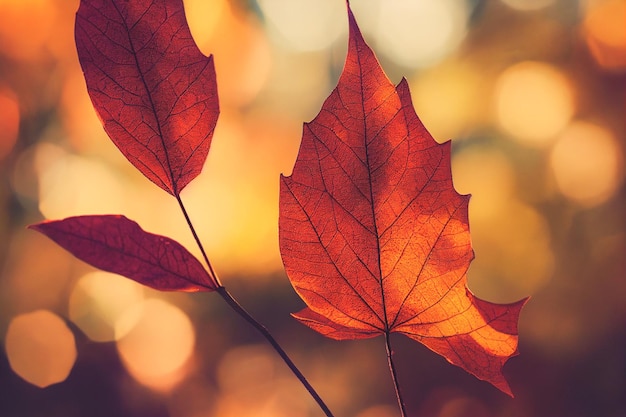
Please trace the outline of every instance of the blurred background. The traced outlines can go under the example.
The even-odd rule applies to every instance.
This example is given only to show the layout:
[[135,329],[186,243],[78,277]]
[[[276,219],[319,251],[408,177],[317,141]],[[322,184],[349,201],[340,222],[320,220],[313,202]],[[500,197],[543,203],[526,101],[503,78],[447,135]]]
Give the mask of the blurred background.
[[[438,142],[453,140],[453,177],[458,192],[471,194],[470,221],[476,256],[469,273],[469,286],[481,299],[508,303],[532,295],[520,318],[520,354],[504,367],[516,397],[510,398],[406,338],[393,338],[400,379],[410,417],[626,417],[626,190],[624,183],[626,52],[626,0],[352,0],[352,6],[365,37],[394,83],[408,78],[416,111]],[[107,138],[91,106],[74,48],[73,23],[79,0],[0,0],[0,311],[0,415],[8,417],[104,416],[161,417],[315,417],[323,414],[265,341],[214,294],[162,294],[111,274],[95,271],[25,225],[80,214],[121,213],[141,224],[145,230],[175,238],[196,254],[195,244],[174,199],[137,173]],[[277,227],[279,173],[290,173],[297,153],[303,122],[313,119],[338,79],[346,53],[347,19],[343,0],[184,0],[190,27],[202,51],[215,56],[222,111],[204,172],[181,193],[214,266],[228,289],[276,336],[338,417],[398,417],[382,339],[342,343],[325,339],[288,316],[303,306],[284,275],[278,250]]]

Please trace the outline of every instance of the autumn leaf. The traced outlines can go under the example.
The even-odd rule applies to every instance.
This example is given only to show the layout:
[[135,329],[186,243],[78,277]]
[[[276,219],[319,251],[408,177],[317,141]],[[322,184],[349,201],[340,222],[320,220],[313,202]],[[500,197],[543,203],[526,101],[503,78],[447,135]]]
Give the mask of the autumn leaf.
[[28,227],[44,234],[79,259],[99,269],[121,275],[153,288],[164,291],[214,291],[217,287],[199,261],[177,242],[169,238],[146,232],[136,223],[123,216],[115,215],[96,215],[92,216],[78,216],[56,221],[46,221]]
[[108,135],[128,160],[148,178],[161,188],[177,197],[182,189],[201,172],[208,153],[219,112],[217,89],[213,58],[204,56],[195,44],[186,22],[182,0],[82,0],[76,17],[75,38],[79,57],[91,99]]
[[349,46],[345,67],[337,85],[314,120],[304,125],[302,142],[292,175],[280,177],[280,249],[289,280],[308,307],[294,315],[300,321],[324,335],[337,339],[357,339],[398,332],[418,341],[453,363],[511,395],[511,390],[502,373],[503,364],[517,352],[517,320],[525,300],[503,306],[478,299],[468,290],[466,273],[473,258],[468,225],[468,196],[458,194],[453,187],[450,164],[450,143],[437,144],[420,121],[413,108],[406,79],[395,87],[385,75],[374,54],[364,41],[353,15],[349,9]]

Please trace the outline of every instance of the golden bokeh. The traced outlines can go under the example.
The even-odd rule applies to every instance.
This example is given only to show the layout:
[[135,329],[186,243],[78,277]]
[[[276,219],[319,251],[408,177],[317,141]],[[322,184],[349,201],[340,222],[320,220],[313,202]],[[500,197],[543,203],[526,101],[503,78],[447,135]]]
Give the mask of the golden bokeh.
[[471,194],[470,207],[470,216],[480,218],[487,219],[496,214],[510,199],[514,197],[516,181],[514,168],[510,160],[505,153],[500,150],[484,146],[476,146],[455,154],[452,160],[452,169],[454,188],[461,194]]
[[472,227],[472,241],[476,256],[470,267],[469,274],[469,284],[479,297],[496,302],[513,302],[538,291],[548,283],[554,271],[554,254],[552,250],[548,224],[545,218],[534,207],[512,198],[489,218],[474,217]]
[[454,138],[461,138],[470,132],[473,126],[482,122],[483,115],[489,105],[488,96],[485,92],[490,86],[481,75],[479,68],[469,63],[455,60],[449,60],[433,69],[427,69],[411,79],[411,93],[415,109],[422,121],[436,140],[441,143]]
[[[197,18],[192,19],[192,31],[199,34],[197,40],[198,46],[206,55],[213,54],[219,88],[220,108],[222,112],[231,106],[236,107],[247,105],[255,99],[267,82],[272,66],[272,55],[266,37],[254,16],[249,12],[241,9],[231,2],[221,6],[219,0],[215,6],[219,19],[214,27],[207,27]],[[194,2],[189,2],[189,8],[197,7]]]
[[600,204],[609,199],[622,183],[623,179],[623,151],[611,131],[599,125],[584,121],[575,121],[560,135],[551,152],[550,157],[551,166],[559,191],[566,197],[585,206],[592,206]]
[[411,68],[432,66],[452,52],[458,47],[466,34],[466,28],[469,12],[466,2],[449,0],[415,2],[411,0],[392,0],[380,2],[379,17],[374,35],[379,54],[388,57],[401,66]]
[[512,164],[502,152],[476,146],[454,156],[453,169],[455,188],[461,193],[472,193],[469,207],[470,227],[472,243],[476,256],[469,269],[469,286],[479,297],[496,302],[512,302],[534,293],[547,283],[555,267],[547,221],[535,208],[519,200],[515,193],[515,176]]
[[288,48],[300,52],[315,51],[330,47],[345,30],[345,20],[340,17],[345,9],[341,2],[330,0],[293,0],[286,2],[279,0],[259,0],[258,4],[264,16],[269,23],[268,28],[275,41]]
[[42,388],[65,381],[74,365],[77,354],[74,336],[63,320],[55,314],[47,310],[37,310],[32,312],[19,315],[13,318],[9,324],[5,338],[5,347],[8,359],[12,370],[21,377],[32,384]]
[[546,63],[529,61],[524,61],[508,68],[498,77],[495,88],[495,109],[498,122],[509,135],[528,146],[539,147],[549,144],[554,138],[567,124],[575,113],[575,104],[574,93],[567,78],[560,70]]
[[85,274],[77,281],[71,293],[69,300],[69,317],[91,340],[101,342],[117,340],[126,335],[137,323],[127,319],[122,322],[121,317],[130,309],[136,306],[143,301],[143,288],[140,284],[118,275],[102,271],[96,271]]
[[8,259],[4,266],[0,283],[0,294],[3,299],[2,307],[9,312],[21,313],[40,309],[61,310],[65,309],[65,291],[71,279],[71,273],[77,261],[73,260],[71,255],[58,246],[49,247],[50,243],[46,237],[30,230],[21,230],[10,243],[8,250]]
[[122,337],[118,338],[116,345],[119,353],[128,372],[140,383],[158,390],[170,390],[185,377],[186,370],[183,366],[191,359],[195,345],[195,331],[189,317],[179,308],[168,302],[160,299],[149,299],[126,310],[116,322],[116,334],[127,333]]
[[118,158],[123,158],[116,147],[111,143],[102,126],[89,97],[83,75],[78,67],[74,70],[67,74],[60,100],[61,110],[60,116],[64,127],[68,134],[67,140],[73,151],[88,155],[97,155],[103,159],[111,159],[113,154]]
[[[35,160],[35,169],[38,173],[39,193],[39,210],[46,218],[55,219],[84,214],[96,214],[119,213],[125,211],[126,200],[119,176],[109,166],[98,161],[70,153],[57,145],[49,143],[42,143],[37,146]],[[92,184],[99,184],[95,188]]]
[[214,0],[210,1],[196,0],[184,0],[185,13],[189,27],[196,44],[201,45],[209,43],[214,36],[220,23],[230,11],[230,6],[228,0]]

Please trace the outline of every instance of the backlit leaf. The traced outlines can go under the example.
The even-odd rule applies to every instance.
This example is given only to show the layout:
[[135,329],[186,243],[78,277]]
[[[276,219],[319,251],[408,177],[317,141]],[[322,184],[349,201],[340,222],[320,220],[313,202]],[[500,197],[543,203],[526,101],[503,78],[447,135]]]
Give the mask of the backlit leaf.
[[81,0],[76,19],[75,36],[79,59],[82,67],[91,99],[108,135],[130,162],[154,183],[172,195],[179,195],[182,189],[201,172],[208,153],[219,112],[217,89],[213,58],[204,56],[195,44],[185,19],[182,0]]
[[280,199],[280,249],[287,273],[295,289],[308,306],[294,316],[318,332],[336,339],[357,339],[398,332],[419,341],[448,360],[511,395],[510,387],[502,374],[503,364],[517,352],[517,320],[525,299],[510,305],[495,304],[478,299],[468,290],[466,273],[473,258],[468,225],[468,196],[458,194],[453,187],[450,164],[450,143],[437,144],[420,121],[413,108],[406,79],[395,87],[385,75],[372,51],[364,41],[353,15],[349,10],[350,33],[347,60],[337,86],[313,121],[304,125],[301,147],[291,176],[281,178]]
[[165,291],[214,291],[217,287],[199,261],[177,242],[169,238],[146,232],[136,223],[123,216],[115,215],[73,216],[63,220],[42,222],[28,227],[43,233],[77,258],[99,269],[121,275],[153,288]]

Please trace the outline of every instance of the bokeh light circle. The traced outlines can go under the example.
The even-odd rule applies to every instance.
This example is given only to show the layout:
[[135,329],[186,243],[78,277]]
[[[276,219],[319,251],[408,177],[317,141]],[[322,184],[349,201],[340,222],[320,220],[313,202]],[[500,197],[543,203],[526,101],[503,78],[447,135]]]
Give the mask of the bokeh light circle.
[[168,390],[184,378],[183,368],[186,362],[191,358],[195,345],[195,332],[190,319],[181,309],[166,301],[158,299],[149,299],[125,312],[118,324],[125,328],[125,319],[136,323],[133,328],[123,337],[117,341],[117,349],[128,372],[139,382],[152,388]]
[[375,33],[377,50],[381,52],[400,65],[411,68],[431,66],[446,56],[458,46],[465,36],[469,11],[465,1],[448,0],[428,1],[402,0],[389,0],[381,3],[378,25]]
[[572,88],[567,78],[557,68],[545,63],[529,61],[525,61],[507,68],[497,79],[495,89],[495,96],[497,119],[502,128],[516,139],[526,145],[534,147],[541,147],[547,145],[568,123],[574,114],[575,106]]
[[70,296],[69,305],[69,315],[71,320],[92,340],[101,342],[112,341],[123,337],[136,324],[127,319],[122,322],[121,318],[126,311],[139,303],[143,300],[143,288],[140,284],[118,275],[102,271],[96,271],[84,275],[75,285]]
[[63,320],[55,314],[47,310],[37,310],[32,312],[15,316],[10,323],[5,338],[5,347],[9,363],[13,371],[28,382],[41,388],[64,381],[68,376],[76,360],[77,353],[74,336]]
[[620,185],[623,178],[623,167],[622,152],[614,135],[610,130],[592,123],[581,121],[576,121],[569,126],[559,137],[550,154],[550,162],[557,186],[564,196],[585,206],[591,206],[599,204],[607,200]]
[[332,0],[291,0],[287,1],[277,0],[259,0],[258,4],[263,14],[267,20],[278,33],[282,45],[300,52],[320,50],[328,47],[337,39],[344,29],[345,21],[342,3]]

